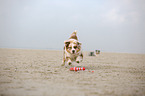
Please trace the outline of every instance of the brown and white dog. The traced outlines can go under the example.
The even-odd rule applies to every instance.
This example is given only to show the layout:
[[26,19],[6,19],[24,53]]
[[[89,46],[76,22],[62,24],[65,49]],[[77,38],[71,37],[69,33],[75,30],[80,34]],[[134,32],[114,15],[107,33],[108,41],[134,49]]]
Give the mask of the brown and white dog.
[[63,67],[65,65],[65,61],[67,61],[67,64],[71,65],[73,61],[77,61],[75,62],[80,63],[83,59],[83,55],[81,51],[81,44],[82,43],[78,42],[78,39],[76,35],[77,31],[76,31],[74,32],[73,32],[68,40],[64,41],[65,46],[64,47],[64,51],[62,65]]

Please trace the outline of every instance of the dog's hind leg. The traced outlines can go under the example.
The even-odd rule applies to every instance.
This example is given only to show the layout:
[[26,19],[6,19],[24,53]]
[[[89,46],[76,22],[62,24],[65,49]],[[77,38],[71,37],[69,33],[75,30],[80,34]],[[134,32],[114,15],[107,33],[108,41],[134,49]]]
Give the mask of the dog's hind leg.
[[63,52],[63,56],[62,65],[60,66],[64,66],[65,64],[65,51]]
[[62,63],[61,67],[62,66],[66,65],[65,64],[65,58],[63,58]]

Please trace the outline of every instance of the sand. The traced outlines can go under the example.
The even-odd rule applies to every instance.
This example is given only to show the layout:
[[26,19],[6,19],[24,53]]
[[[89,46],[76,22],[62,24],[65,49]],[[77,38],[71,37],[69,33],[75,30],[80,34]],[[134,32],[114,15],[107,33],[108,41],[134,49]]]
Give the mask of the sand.
[[61,51],[36,50],[9,49],[0,49],[0,96],[145,96],[145,55],[141,54],[114,53],[102,53],[97,56],[88,56],[89,52],[84,52],[84,61],[80,64],[73,63],[72,67],[75,66],[81,66],[87,69],[84,71],[77,71],[77,72],[69,70],[70,66],[66,64],[65,66],[61,66],[62,56],[63,52]]

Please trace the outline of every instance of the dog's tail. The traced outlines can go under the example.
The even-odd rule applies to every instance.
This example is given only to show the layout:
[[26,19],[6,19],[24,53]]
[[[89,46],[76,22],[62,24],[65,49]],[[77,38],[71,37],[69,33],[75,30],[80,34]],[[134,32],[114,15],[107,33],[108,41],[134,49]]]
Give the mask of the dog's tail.
[[69,39],[74,39],[78,40],[77,35],[76,37],[77,31],[75,30],[71,35]]

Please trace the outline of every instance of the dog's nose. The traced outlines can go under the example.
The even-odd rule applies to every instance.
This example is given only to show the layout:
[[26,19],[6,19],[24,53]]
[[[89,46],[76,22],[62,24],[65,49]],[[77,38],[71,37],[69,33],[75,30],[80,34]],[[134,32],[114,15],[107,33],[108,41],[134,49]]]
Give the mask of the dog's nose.
[[75,53],[75,50],[72,50],[72,53]]

